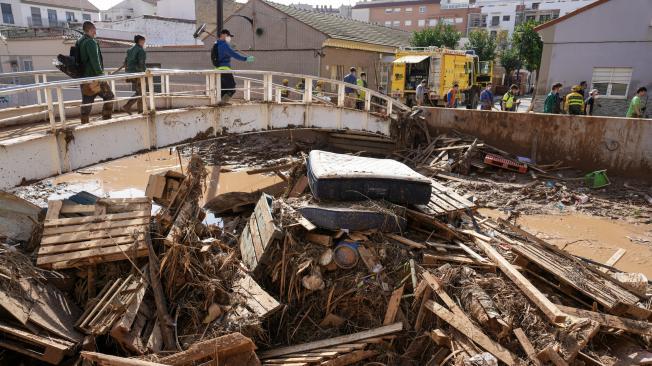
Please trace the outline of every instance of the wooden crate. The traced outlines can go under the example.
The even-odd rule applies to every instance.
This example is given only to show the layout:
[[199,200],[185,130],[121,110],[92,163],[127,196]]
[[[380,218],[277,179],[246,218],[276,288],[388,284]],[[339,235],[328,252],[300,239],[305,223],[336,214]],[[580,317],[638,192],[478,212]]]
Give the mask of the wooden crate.
[[418,210],[424,213],[435,216],[445,215],[457,212],[476,209],[476,205],[470,201],[464,198],[451,189],[433,180],[431,185],[432,189],[430,202],[426,205],[418,205],[416,206]]
[[72,350],[75,345],[75,343],[50,336],[43,336],[34,334],[26,330],[20,329],[0,322],[0,346],[53,365],[57,365],[62,361],[65,356],[72,354]]
[[147,246],[145,242],[145,234],[149,229],[151,210],[151,201],[147,198],[128,198],[124,199],[99,199],[95,205],[82,205],[61,201],[49,201],[49,206],[37,259],[37,266],[49,269],[60,269],[84,266],[100,263],[138,257],[147,256]]
[[256,273],[259,265],[267,260],[270,244],[276,239],[280,238],[281,232],[276,225],[272,216],[271,207],[273,201],[272,197],[266,194],[262,194],[247,224],[240,237],[240,246],[243,262],[249,271]]

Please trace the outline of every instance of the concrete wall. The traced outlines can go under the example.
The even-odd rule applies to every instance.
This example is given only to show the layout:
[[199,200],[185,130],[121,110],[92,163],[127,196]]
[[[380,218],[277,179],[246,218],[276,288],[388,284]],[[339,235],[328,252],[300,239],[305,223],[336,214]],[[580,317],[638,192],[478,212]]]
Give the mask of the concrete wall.
[[162,111],[149,115],[132,115],[75,127],[65,133],[60,131],[55,134],[48,132],[42,132],[0,141],[0,190],[16,186],[22,182],[41,179],[108,160],[130,155],[144,150],[176,144],[200,136],[208,138],[224,133],[239,133],[275,129],[302,127],[339,130],[345,129],[371,132],[386,136],[390,134],[390,118],[371,114],[357,110],[317,104],[309,105],[297,104],[250,103],[220,107],[194,107]]
[[[652,59],[652,28],[650,24],[652,17],[652,2],[648,0],[612,0],[580,13],[572,17],[543,29],[540,33],[544,42],[544,46],[537,94],[545,94],[554,82],[561,82],[568,88],[584,80],[591,84],[594,67],[632,67],[632,78],[629,86],[627,98],[631,98],[639,86],[652,87],[652,69],[649,64]],[[612,104],[612,109],[600,111],[603,114],[620,116],[625,114],[626,103],[621,97],[619,102],[604,102],[605,107]]]
[[550,163],[561,160],[574,167],[588,172],[601,169],[607,169],[609,174],[641,178],[652,181],[652,120],[603,117],[588,117],[498,112],[428,108],[429,116],[429,126],[433,132],[446,132],[454,129],[477,137],[490,144],[520,156],[531,157],[533,144],[537,145],[535,160],[540,163]]

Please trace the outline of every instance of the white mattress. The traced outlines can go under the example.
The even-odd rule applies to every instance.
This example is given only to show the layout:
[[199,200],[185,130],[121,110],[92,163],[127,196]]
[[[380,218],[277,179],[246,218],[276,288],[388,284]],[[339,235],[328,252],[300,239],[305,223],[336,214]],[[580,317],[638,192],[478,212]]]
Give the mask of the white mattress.
[[316,179],[325,179],[370,178],[400,180],[430,184],[430,180],[424,176],[416,172],[404,164],[392,159],[379,159],[340,154],[317,150],[312,150],[309,155],[309,162],[312,172]]

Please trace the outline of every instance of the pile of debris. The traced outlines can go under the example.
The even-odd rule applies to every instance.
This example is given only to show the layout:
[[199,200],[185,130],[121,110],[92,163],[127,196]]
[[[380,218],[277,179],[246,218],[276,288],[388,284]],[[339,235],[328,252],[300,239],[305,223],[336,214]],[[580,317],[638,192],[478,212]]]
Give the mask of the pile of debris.
[[[422,149],[397,152],[414,170],[396,160],[371,158],[313,150],[307,155],[292,150],[290,157],[254,171],[266,171],[283,177],[282,189],[258,191],[237,202],[211,193],[219,181],[219,167],[209,174],[201,158],[193,154],[183,174],[172,171],[150,176],[145,198],[104,199],[85,194],[49,202],[46,215],[35,226],[31,241],[36,243],[32,257],[19,245],[4,244],[0,249],[0,308],[4,312],[0,326],[0,347],[13,351],[0,356],[5,364],[28,357],[55,365],[82,359],[101,365],[476,365],[624,365],[651,363],[652,311],[647,279],[620,273],[585,262],[527,232],[507,220],[492,220],[477,213],[478,204],[435,179],[438,175],[482,166],[474,152],[494,155],[482,164],[521,169],[500,152],[479,141],[439,136]],[[528,170],[535,165],[519,162]]]

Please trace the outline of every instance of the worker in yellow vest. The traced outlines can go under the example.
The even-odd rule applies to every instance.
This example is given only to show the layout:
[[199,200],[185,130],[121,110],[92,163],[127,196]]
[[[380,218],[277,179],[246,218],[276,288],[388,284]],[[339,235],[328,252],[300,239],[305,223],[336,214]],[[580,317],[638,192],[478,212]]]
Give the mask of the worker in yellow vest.
[[[364,109],[364,108],[366,93],[364,90],[358,90],[357,95],[356,108],[361,110]],[[361,72],[360,74],[360,78],[357,79],[356,83],[358,86],[365,87],[366,89],[367,85],[368,87],[366,74],[365,72]]]
[[517,96],[519,88],[516,84],[512,84],[508,92],[504,94],[504,95],[501,101],[501,107],[503,111],[512,111],[512,112],[516,111],[520,102],[517,101]]
[[571,115],[584,115],[584,99],[581,93],[582,88],[578,85],[574,85],[571,90],[571,93],[567,94],[564,101],[564,108],[567,113]]

